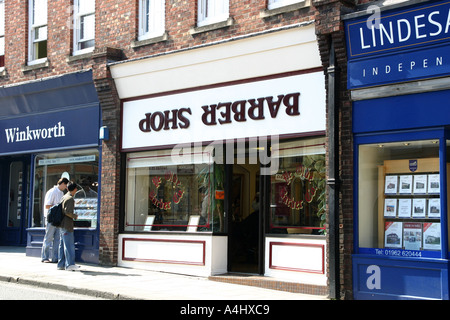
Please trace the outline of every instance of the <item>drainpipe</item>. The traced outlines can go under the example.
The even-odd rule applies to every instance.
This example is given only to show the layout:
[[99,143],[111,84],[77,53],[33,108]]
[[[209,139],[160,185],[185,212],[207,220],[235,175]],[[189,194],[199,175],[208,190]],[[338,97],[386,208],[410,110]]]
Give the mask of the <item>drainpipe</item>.
[[328,214],[329,232],[328,236],[329,240],[329,299],[339,299],[339,286],[340,282],[339,275],[339,212],[338,207],[339,203],[337,197],[337,180],[338,170],[337,166],[338,160],[338,145],[337,141],[338,131],[337,113],[338,103],[338,93],[337,95],[335,56],[333,39],[331,39],[329,58],[329,67],[327,68],[328,80],[328,126],[327,130],[329,139],[328,144],[328,177],[327,181],[328,201]]

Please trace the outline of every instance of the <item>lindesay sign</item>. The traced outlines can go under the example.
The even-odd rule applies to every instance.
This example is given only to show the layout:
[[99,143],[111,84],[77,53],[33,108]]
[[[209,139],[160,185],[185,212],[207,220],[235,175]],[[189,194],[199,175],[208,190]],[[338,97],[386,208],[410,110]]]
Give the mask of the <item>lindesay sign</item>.
[[349,88],[383,84],[446,75],[450,73],[450,45],[448,41],[450,37],[450,1],[440,1],[397,11],[392,11],[381,13],[376,6],[371,6],[367,16],[358,19],[346,21],[346,35],[349,60]]
[[205,141],[213,141],[251,137],[288,134],[303,132],[313,132],[325,130],[325,94],[323,74],[319,71],[274,79],[187,92],[178,94],[161,96],[152,98],[127,101],[123,103],[122,150],[144,149],[148,147]]
[[434,2],[424,5],[396,12],[391,12],[380,14],[375,5],[368,10],[369,16],[353,21],[346,22],[346,29],[348,42],[349,58],[356,58],[364,56],[391,52],[395,50],[399,50],[437,43],[447,40],[450,35],[450,1],[443,2]]

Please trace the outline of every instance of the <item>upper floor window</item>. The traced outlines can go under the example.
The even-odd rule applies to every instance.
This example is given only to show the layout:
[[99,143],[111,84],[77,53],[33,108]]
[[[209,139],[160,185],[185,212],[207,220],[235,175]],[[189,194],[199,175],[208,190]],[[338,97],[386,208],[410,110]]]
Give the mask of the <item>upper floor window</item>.
[[29,0],[29,59],[28,64],[34,64],[43,62],[47,57],[47,0]]
[[165,0],[140,0],[139,11],[139,33],[138,40],[143,40],[163,35],[165,31]]
[[197,25],[202,26],[227,20],[229,17],[229,0],[198,0],[198,20]]
[[5,5],[4,0],[0,0],[0,67],[4,67],[5,63],[4,64],[5,48]]
[[95,44],[95,0],[74,0],[74,55],[79,54],[85,53],[93,51]]
[[306,0],[269,0],[268,3],[268,9],[274,9],[285,6],[297,3],[303,2]]

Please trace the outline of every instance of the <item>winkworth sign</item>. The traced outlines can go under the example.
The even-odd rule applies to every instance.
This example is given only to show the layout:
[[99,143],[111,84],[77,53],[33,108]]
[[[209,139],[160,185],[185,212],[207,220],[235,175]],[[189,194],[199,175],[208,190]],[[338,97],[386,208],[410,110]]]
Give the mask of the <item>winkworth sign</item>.
[[348,72],[349,78],[348,87],[353,88],[442,76],[450,74],[450,1],[442,1],[438,2],[428,2],[427,4],[397,11],[382,12],[375,6],[370,6],[365,17],[346,21],[346,35],[349,60]]

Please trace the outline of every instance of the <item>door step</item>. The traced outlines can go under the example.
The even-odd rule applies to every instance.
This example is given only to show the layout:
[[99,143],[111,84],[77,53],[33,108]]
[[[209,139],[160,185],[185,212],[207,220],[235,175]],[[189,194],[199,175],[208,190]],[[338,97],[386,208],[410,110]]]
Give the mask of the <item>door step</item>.
[[252,286],[275,290],[290,292],[295,293],[299,293],[322,296],[328,296],[328,290],[327,286],[321,286],[306,284],[291,282],[287,281],[283,281],[259,275],[252,274],[230,273],[225,274],[217,275],[207,277],[209,280],[234,284]]

